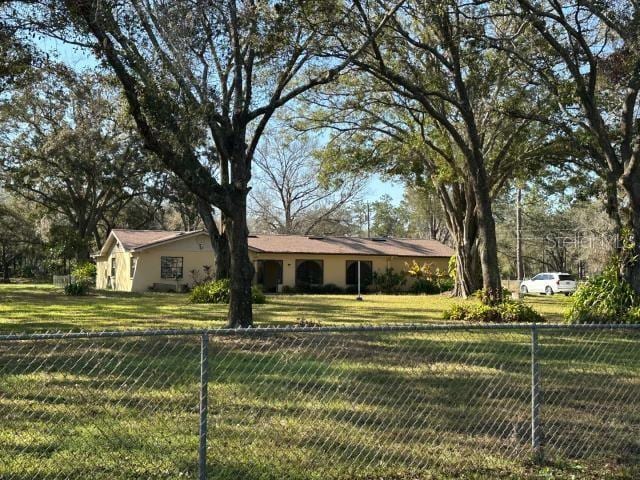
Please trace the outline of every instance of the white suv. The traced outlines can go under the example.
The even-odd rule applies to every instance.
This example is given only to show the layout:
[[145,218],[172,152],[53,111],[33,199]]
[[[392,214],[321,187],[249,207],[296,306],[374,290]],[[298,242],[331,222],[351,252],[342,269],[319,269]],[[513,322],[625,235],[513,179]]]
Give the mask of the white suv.
[[576,282],[574,277],[568,273],[552,272],[548,272],[546,273],[541,273],[533,277],[532,279],[523,281],[520,286],[520,291],[523,295],[530,293],[540,293],[549,295],[553,295],[555,293],[563,293],[566,295],[573,293],[576,289]]

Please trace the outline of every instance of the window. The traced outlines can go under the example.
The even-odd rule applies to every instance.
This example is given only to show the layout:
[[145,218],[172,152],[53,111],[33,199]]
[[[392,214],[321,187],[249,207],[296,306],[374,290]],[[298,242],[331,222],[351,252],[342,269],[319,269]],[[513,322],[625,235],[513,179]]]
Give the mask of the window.
[[133,278],[136,270],[137,262],[137,258],[131,257],[130,260],[130,278]]
[[296,285],[323,285],[323,260],[296,260]]
[[177,257],[161,256],[161,279],[175,279],[183,277],[183,257]]
[[564,281],[575,281],[575,279],[572,275],[568,274],[563,274],[559,275],[559,280]]
[[532,281],[536,281],[543,280],[544,275],[540,274],[535,276],[532,278]]
[[[346,285],[358,285],[358,261],[352,260],[348,260],[346,263]],[[360,280],[361,286],[366,286],[372,283],[372,261],[360,261]]]
[[115,257],[112,257],[111,260],[111,277],[114,277],[115,279],[116,273],[116,261]]

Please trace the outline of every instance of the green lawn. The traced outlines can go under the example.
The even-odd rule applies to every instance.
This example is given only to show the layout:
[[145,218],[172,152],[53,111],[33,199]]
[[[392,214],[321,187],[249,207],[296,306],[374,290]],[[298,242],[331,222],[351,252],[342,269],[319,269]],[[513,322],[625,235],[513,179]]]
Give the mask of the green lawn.
[[[147,293],[143,294],[104,292],[85,297],[66,297],[60,290],[48,285],[0,285],[0,332],[27,332],[61,330],[97,330],[131,328],[216,328],[224,325],[226,314],[226,305],[190,305],[185,294],[159,293]],[[357,302],[352,295],[282,295],[268,297],[267,304],[254,306],[255,325],[289,325],[297,323],[302,319],[324,325],[353,324],[422,323],[442,322],[442,311],[460,300],[443,295],[414,296],[404,295],[368,295],[363,302]],[[557,295],[552,297],[540,296],[530,296],[525,299],[551,322],[561,322],[564,310],[569,306],[567,297]]]
[[[596,332],[540,331],[545,462],[541,465],[530,462],[530,331],[461,331],[333,333],[211,336],[210,354],[208,462],[209,478],[222,480],[337,479],[566,479],[639,478],[640,444],[640,332]],[[0,479],[89,478],[102,479],[163,478],[196,478],[200,344],[198,336],[0,342]],[[225,306],[189,306],[184,295],[166,294],[131,295],[108,293],[82,298],[69,298],[46,286],[0,285],[0,329],[5,332],[82,329],[216,327],[224,324]],[[302,296],[271,296],[267,305],[256,306],[256,324],[294,324],[302,318],[324,325],[441,322],[441,311],[455,301],[445,296],[369,296],[361,303],[348,296]],[[526,299],[551,321],[560,321],[569,300],[558,296]]]

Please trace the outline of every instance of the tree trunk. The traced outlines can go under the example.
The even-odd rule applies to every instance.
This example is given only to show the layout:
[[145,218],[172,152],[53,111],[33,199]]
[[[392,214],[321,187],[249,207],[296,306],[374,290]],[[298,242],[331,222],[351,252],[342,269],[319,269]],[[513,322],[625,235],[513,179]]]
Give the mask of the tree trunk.
[[470,245],[466,243],[456,241],[456,282],[454,290],[454,296],[466,298],[478,290],[480,285],[480,262],[477,242],[474,242]]
[[481,282],[478,243],[478,224],[475,206],[476,202],[472,184],[468,181],[452,184],[449,189],[438,182],[434,184],[438,198],[444,211],[447,228],[455,245],[456,255],[456,282],[452,295],[465,298],[469,296],[479,289]]
[[622,236],[622,222],[620,214],[620,207],[618,195],[618,184],[619,176],[612,172],[608,172],[605,182],[606,182],[606,197],[605,208],[608,216],[614,225],[614,246],[616,254],[621,254]]
[[2,283],[10,283],[10,274],[9,261],[7,257],[5,245],[2,245],[2,256],[3,276]]
[[208,233],[214,254],[214,266],[213,277],[217,280],[230,278],[231,261],[229,247],[229,241],[227,237],[226,232],[223,228],[219,229],[215,222],[211,206],[205,201],[199,198],[197,205],[198,211]]
[[249,257],[248,240],[248,232],[246,210],[247,191],[236,190],[233,203],[234,208],[229,222],[225,222],[230,226],[228,230],[229,246],[231,262],[231,285],[228,321],[228,328],[246,328],[253,326],[252,309],[252,297],[251,288],[254,272],[253,265]]
[[76,261],[78,265],[84,263],[88,262],[90,259],[90,252],[88,243],[86,239],[82,238],[80,244],[76,247],[75,255]]
[[629,217],[625,238],[621,238],[621,270],[624,278],[632,287],[635,292],[640,294],[640,177],[632,172],[628,175],[623,177],[622,181],[623,187],[629,199]]
[[482,271],[483,288],[485,292],[485,301],[490,304],[494,304],[502,300],[502,292],[500,275],[498,263],[496,234],[495,223],[492,212],[491,203],[483,168],[476,171],[476,183],[475,187],[476,199],[476,208],[478,219],[478,227],[480,242],[480,259]]

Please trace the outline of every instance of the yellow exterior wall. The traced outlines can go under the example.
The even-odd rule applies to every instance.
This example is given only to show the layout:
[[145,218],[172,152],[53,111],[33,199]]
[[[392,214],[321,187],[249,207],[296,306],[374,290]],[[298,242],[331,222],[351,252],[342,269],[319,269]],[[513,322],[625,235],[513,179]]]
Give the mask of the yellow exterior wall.
[[342,288],[346,288],[346,262],[355,260],[372,261],[373,272],[383,272],[388,268],[392,268],[396,272],[407,271],[406,263],[410,264],[414,260],[420,265],[426,263],[431,265],[433,270],[438,268],[446,273],[447,269],[449,258],[437,257],[426,258],[422,257],[397,257],[362,255],[323,255],[301,254],[272,254],[252,252],[251,256],[255,268],[257,260],[283,260],[283,285],[293,287],[295,286],[296,260],[323,260],[324,268],[324,284],[334,284]]
[[[203,275],[203,265],[212,266],[214,261],[212,248],[207,234],[202,234],[162,245],[137,252],[124,252],[117,244],[103,257],[96,258],[97,269],[96,288],[106,290],[110,273],[111,258],[116,258],[116,272],[115,283],[112,279],[113,290],[141,292],[147,291],[155,283],[175,286],[177,282],[173,279],[161,279],[161,256],[183,257],[183,278],[178,281],[178,289],[183,284],[191,285],[193,281],[192,270],[197,270]],[[130,277],[131,258],[138,258],[133,278]]]
[[[177,283],[190,285],[194,282],[190,271],[199,270],[202,274],[204,265],[212,266],[214,261],[212,249],[207,234],[198,235],[137,252],[125,252],[117,243],[102,257],[97,257],[97,271],[96,288],[106,290],[110,274],[111,258],[116,258],[116,277],[112,281],[112,289],[120,291],[145,292],[155,283],[175,285],[175,279],[161,279],[161,256],[183,257],[183,278]],[[346,262],[355,260],[372,261],[373,272],[384,272],[386,268],[393,268],[395,272],[404,272],[414,259],[420,266],[428,262],[434,271],[438,268],[446,273],[449,259],[441,257],[397,257],[362,255],[273,254],[251,252],[250,256],[255,268],[257,260],[283,260],[283,286],[295,287],[296,260],[322,260],[324,267],[324,284],[334,284],[342,288],[346,288]],[[136,270],[133,278],[130,277],[130,263],[132,258],[137,258]]]

